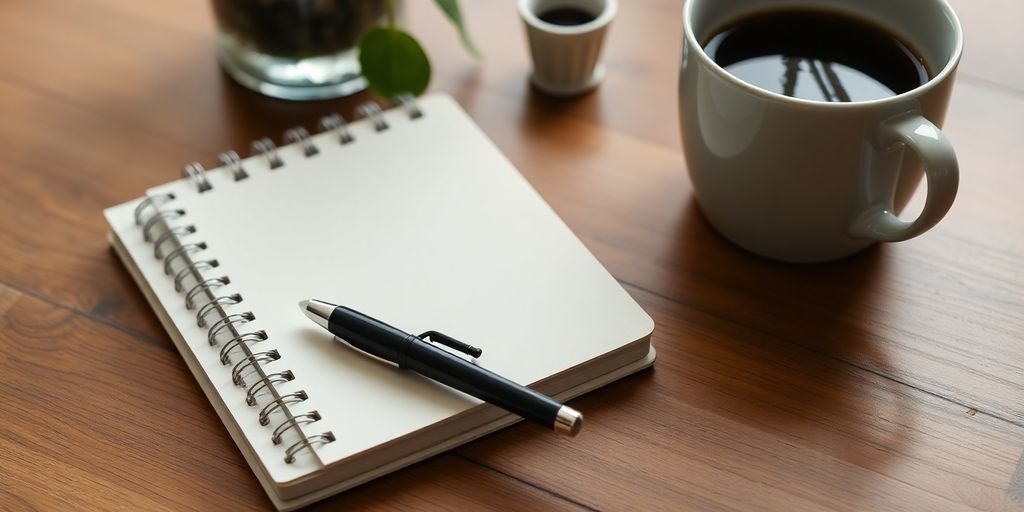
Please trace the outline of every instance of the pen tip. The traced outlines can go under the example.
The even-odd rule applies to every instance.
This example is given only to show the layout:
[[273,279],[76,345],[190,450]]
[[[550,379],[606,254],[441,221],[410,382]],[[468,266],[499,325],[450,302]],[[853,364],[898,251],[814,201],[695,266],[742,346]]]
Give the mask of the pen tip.
[[325,329],[329,329],[329,320],[336,306],[322,301],[312,299],[299,302],[299,305],[304,315]]

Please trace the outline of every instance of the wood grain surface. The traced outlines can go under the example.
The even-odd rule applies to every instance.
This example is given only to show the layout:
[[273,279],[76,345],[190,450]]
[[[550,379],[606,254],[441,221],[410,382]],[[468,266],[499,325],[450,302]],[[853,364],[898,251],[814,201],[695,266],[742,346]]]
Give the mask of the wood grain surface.
[[[472,60],[431,2],[405,2],[405,22],[423,41],[434,62],[433,91],[451,93],[656,321],[657,366],[572,402],[589,417],[586,431],[574,441],[523,423],[320,503],[313,509],[428,510],[1024,510],[1024,178],[1020,123],[1024,116],[1024,35],[1013,21],[1024,19],[1020,0],[954,0],[968,43],[945,129],[958,151],[963,176],[958,200],[945,220],[918,240],[875,248],[837,263],[814,266],[781,265],[744,253],[713,233],[693,201],[679,142],[676,94],[681,2],[676,0],[623,1],[606,43],[607,79],[595,93],[573,100],[553,100],[527,86],[528,53],[513,1],[462,3],[484,58]],[[327,111],[349,115],[368,94],[330,102],[291,103],[262,97],[233,84],[216,66],[212,12],[206,1],[12,0],[0,3],[0,462],[0,510],[213,510],[270,509],[270,503],[147,304],[107,245],[101,210],[178,176],[181,164],[195,159],[212,167],[216,153],[298,124],[310,126]]]

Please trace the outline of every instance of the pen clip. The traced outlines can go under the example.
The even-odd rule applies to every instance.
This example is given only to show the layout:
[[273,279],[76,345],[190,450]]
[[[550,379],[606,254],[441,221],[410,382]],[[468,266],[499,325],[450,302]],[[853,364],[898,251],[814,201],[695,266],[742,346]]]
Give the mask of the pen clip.
[[469,345],[437,331],[428,331],[416,336],[422,340],[433,342],[447,347],[475,358],[479,358],[482,354],[482,349]]

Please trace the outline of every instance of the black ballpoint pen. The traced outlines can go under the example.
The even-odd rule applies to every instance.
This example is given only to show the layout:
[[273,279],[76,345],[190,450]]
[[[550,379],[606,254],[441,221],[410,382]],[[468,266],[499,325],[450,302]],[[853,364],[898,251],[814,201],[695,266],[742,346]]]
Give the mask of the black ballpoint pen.
[[317,300],[307,300],[299,304],[305,315],[356,349],[369,355],[398,365],[523,417],[551,428],[560,433],[575,436],[582,426],[582,414],[575,410],[545,395],[500,376],[435,346],[426,339],[474,357],[480,357],[481,350],[434,331],[429,331],[418,336],[408,333],[349,308]]

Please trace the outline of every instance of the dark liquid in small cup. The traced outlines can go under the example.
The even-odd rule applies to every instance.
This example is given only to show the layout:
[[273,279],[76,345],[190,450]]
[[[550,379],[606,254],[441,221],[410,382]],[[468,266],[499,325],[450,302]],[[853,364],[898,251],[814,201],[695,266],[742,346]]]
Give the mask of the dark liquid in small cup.
[[538,18],[543,21],[551,24],[563,26],[573,26],[588,23],[596,19],[594,15],[583,9],[575,7],[554,7],[539,14]]
[[922,57],[899,37],[886,29],[867,20],[827,10],[794,9],[786,10],[779,9],[751,15],[740,19],[719,30],[704,45],[705,52],[729,73],[755,86],[791,97],[828,102],[849,102],[873,100],[893,96],[915,89],[929,80],[930,72]]

